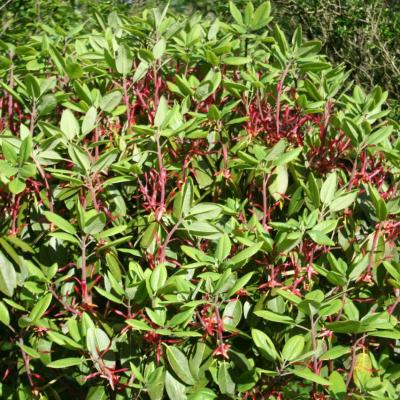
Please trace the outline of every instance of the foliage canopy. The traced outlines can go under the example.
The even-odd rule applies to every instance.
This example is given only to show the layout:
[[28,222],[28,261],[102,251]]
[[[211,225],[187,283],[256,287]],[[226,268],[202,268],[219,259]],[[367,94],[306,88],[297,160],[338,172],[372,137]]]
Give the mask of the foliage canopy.
[[55,28],[42,22],[41,29],[29,38],[3,37],[0,60],[0,206],[4,213],[0,223],[0,371],[4,371],[0,387],[1,399],[61,398],[104,399],[288,399],[398,399],[400,392],[398,308],[400,283],[399,243],[400,223],[399,179],[400,149],[397,123],[388,118],[387,93],[376,87],[368,94],[348,80],[349,74],[342,65],[334,67],[320,53],[320,41],[305,41],[299,27],[289,41],[272,19],[270,2],[254,8],[250,2],[242,11],[230,2],[231,22],[179,16],[161,9],[144,10],[141,15],[96,11],[83,25]]

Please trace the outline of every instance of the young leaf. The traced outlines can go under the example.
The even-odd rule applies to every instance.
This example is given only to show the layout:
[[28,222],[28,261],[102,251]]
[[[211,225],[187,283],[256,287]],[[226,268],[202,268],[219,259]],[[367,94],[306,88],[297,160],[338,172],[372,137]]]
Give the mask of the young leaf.
[[240,25],[244,24],[243,23],[243,18],[239,10],[236,6],[233,1],[230,1],[229,4],[230,12],[235,21]]

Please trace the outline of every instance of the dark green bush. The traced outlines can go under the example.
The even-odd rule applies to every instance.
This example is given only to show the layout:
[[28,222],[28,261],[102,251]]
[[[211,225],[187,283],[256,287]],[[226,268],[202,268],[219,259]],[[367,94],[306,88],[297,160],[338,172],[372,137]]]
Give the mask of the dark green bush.
[[387,93],[376,87],[368,93],[351,83],[344,66],[333,67],[320,52],[321,42],[305,40],[299,28],[290,40],[271,22],[269,2],[240,11],[230,3],[230,20],[214,20],[155,9],[132,15],[120,4],[112,11],[78,0],[75,4],[36,2],[56,14],[51,18],[27,7],[2,35],[0,65],[0,319],[0,399],[8,399],[253,399],[398,399],[400,391],[398,308],[400,283],[399,243],[400,223],[399,173],[400,147],[397,124],[388,117]]

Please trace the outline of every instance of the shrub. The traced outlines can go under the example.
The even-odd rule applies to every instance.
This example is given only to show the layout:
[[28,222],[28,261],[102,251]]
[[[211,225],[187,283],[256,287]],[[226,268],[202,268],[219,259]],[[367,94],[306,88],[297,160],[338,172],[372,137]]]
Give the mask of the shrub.
[[255,9],[249,4],[242,13],[231,3],[232,23],[205,20],[197,15],[189,18],[154,9],[133,17],[113,12],[106,18],[99,12],[84,25],[66,30],[48,28],[17,46],[3,41],[1,63],[0,205],[3,211],[0,244],[0,342],[1,398],[6,399],[185,399],[243,398],[248,399],[399,398],[398,346],[400,335],[397,322],[400,283],[399,244],[399,151],[398,126],[387,117],[386,94],[377,86],[369,94],[347,82],[348,74],[342,66],[332,67],[320,53],[320,42],[304,41],[299,28],[289,42],[277,25],[271,31],[270,4],[264,3]]

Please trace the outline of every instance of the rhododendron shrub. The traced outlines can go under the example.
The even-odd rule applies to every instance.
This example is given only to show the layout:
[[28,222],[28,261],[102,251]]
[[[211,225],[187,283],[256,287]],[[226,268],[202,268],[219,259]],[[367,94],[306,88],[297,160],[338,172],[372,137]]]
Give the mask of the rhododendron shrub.
[[208,20],[196,15],[187,19],[156,8],[134,17],[116,14],[88,16],[88,24],[65,31],[44,25],[42,33],[17,46],[2,40],[0,119],[0,230],[0,398],[5,399],[237,399],[398,399],[400,395],[398,307],[400,284],[399,244],[400,224],[399,178],[400,148],[397,125],[387,117],[386,94],[377,86],[370,94],[353,85],[342,66],[332,67],[320,53],[320,42],[303,40],[300,28],[289,41],[271,20],[269,2],[255,9],[250,3],[242,12],[231,3],[231,20]]

